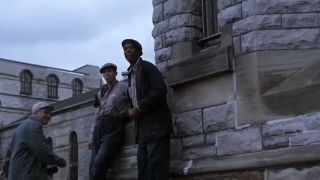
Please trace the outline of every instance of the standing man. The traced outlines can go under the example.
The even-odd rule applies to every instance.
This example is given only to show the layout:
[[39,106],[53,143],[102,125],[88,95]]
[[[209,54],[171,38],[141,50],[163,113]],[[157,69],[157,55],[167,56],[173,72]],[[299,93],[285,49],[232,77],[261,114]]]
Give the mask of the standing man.
[[97,108],[96,117],[91,129],[91,135],[90,140],[89,147],[92,151],[90,166],[89,170],[90,180],[104,180],[106,177],[108,171],[112,166],[114,162],[117,155],[121,149],[123,145],[125,136],[125,125],[129,120],[128,111],[130,107],[130,103],[129,98],[127,94],[127,90],[128,86],[127,83],[117,81],[116,77],[117,75],[117,66],[111,63],[107,63],[101,67],[100,72],[103,76],[107,83],[101,88],[96,97],[96,100],[94,106]]
[[11,155],[9,169],[9,173],[8,180],[47,180],[47,165],[54,164],[60,167],[66,167],[66,161],[62,158],[54,154],[50,149],[47,144],[47,142],[43,132],[42,126],[47,125],[50,119],[52,110],[55,108],[47,103],[43,102],[37,102],[32,108],[32,115],[20,124],[15,131],[12,142],[11,148]]
[[161,74],[155,65],[147,61],[141,59],[141,55],[143,54],[141,45],[138,41],[131,39],[126,39],[122,41],[122,45],[125,57],[128,61],[130,63],[128,81],[129,79],[129,93],[133,106],[129,111],[129,116],[137,121],[138,154],[137,156],[138,160],[138,172],[139,180],[169,180],[170,147],[170,135],[172,131],[171,114],[167,104],[166,97],[167,91],[166,86]]

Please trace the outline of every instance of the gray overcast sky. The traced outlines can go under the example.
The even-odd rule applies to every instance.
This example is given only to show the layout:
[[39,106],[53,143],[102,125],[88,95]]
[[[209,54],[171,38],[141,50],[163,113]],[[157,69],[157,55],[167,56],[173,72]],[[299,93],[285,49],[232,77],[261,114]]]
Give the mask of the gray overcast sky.
[[153,29],[152,18],[152,0],[46,0],[1,0],[0,5],[1,9],[0,14],[0,58],[4,58],[24,62],[72,70],[86,64],[90,64],[100,66],[107,62],[112,62],[117,64],[120,73],[126,69],[128,65],[124,57],[121,45],[121,41],[126,38],[134,38],[141,42],[144,54],[143,58],[148,60],[154,63],[154,41],[151,34]]

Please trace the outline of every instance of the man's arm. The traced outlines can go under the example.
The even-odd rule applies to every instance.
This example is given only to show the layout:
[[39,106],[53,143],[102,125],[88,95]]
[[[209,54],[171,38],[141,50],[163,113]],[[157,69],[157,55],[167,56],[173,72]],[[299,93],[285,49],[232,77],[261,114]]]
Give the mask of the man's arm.
[[27,128],[23,131],[23,135],[24,135],[26,140],[25,141],[28,148],[30,152],[34,156],[41,161],[45,163],[58,165],[60,167],[64,167],[66,164],[65,160],[51,152],[49,147],[48,147],[46,139],[40,126],[33,123],[29,123],[26,127]]
[[163,79],[162,75],[155,65],[151,64],[152,63],[146,62],[142,68],[142,74],[147,81],[149,85],[150,90],[149,90],[148,94],[139,101],[139,107],[142,112],[148,111],[154,108],[158,107],[158,105],[165,102],[166,98],[167,88]]

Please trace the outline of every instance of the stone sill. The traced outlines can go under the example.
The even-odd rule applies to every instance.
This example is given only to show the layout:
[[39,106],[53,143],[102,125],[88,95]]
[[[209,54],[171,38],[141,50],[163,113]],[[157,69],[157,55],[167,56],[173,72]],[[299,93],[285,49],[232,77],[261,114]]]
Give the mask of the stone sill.
[[231,71],[233,69],[230,56],[232,55],[232,49],[230,45],[226,47],[221,47],[214,49],[207,49],[202,51],[188,59],[178,63],[172,65],[168,67],[167,81],[168,85],[172,87],[203,78],[205,78],[209,76],[218,74]]
[[319,162],[320,160],[319,151],[320,153],[320,145],[308,145],[308,146],[288,148],[267,151],[263,152],[249,153],[247,154],[233,155],[203,159],[184,161],[171,161],[171,171],[174,176],[184,176],[194,174],[213,172],[229,171],[240,170],[255,169],[276,166],[294,164],[310,162]]

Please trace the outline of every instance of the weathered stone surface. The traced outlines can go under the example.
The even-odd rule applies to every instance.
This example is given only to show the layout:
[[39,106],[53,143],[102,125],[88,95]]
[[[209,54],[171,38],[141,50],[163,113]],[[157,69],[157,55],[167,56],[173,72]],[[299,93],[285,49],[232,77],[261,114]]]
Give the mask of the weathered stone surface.
[[170,153],[170,157],[172,160],[181,159],[182,155],[182,144],[181,139],[175,138],[170,140],[171,145],[170,148],[171,148]]
[[320,166],[318,165],[305,165],[303,166],[294,167],[282,168],[276,168],[268,169],[267,174],[268,174],[268,178],[265,180],[318,180],[320,176]]
[[285,135],[280,135],[282,136],[275,136],[263,137],[263,147],[264,151],[266,149],[276,149],[280,148],[289,147],[289,136]]
[[243,18],[253,15],[257,14],[256,13],[255,2],[255,0],[245,0],[243,1],[242,2],[242,14]]
[[216,146],[204,146],[206,147],[201,147],[189,149],[183,151],[183,159],[187,160],[192,159],[197,159],[201,158],[212,157],[217,155],[217,151]]
[[267,122],[266,124],[262,126],[262,135],[265,136],[269,136],[286,134],[298,132],[302,132],[304,128],[303,116],[299,116],[297,117],[287,118],[279,120],[271,121]]
[[233,35],[237,36],[238,35],[251,31],[256,29],[256,16],[249,16],[249,17],[242,19],[234,23],[233,28]]
[[312,113],[312,114],[304,116],[303,121],[304,119],[304,128],[307,132],[308,131],[320,130],[320,120],[319,113]]
[[243,52],[250,52],[258,50],[264,50],[287,49],[307,49],[316,48],[320,46],[319,37],[320,36],[319,29],[294,29],[290,30],[265,30],[253,31],[241,36],[241,44]]
[[155,42],[154,43],[154,50],[156,51],[162,48],[163,48],[163,43],[162,36],[164,35],[160,34],[158,36],[154,37]]
[[307,145],[320,144],[320,131],[317,131],[313,132],[308,132],[300,133],[296,133],[292,135],[290,135],[290,145],[293,146],[300,146]]
[[242,18],[241,9],[241,3],[240,3],[233,6],[227,8],[223,10],[218,13],[218,21],[219,27],[221,27],[226,24],[231,23]]
[[256,0],[256,9],[257,13],[262,14],[269,14],[288,13],[294,13],[320,11],[320,2],[317,0],[291,0],[289,1],[285,0],[279,1],[281,0],[267,0],[269,1],[263,0]]
[[190,112],[181,113],[176,115],[175,123],[177,128],[177,135],[182,136],[199,134],[203,132],[202,119],[202,111],[200,110],[199,110],[188,111]]
[[152,36],[155,37],[159,35],[168,31],[169,31],[169,21],[168,19],[163,21],[162,21],[154,25],[153,31],[152,32]]
[[222,75],[196,82],[189,83],[185,86],[176,87],[174,91],[175,98],[174,111],[177,112],[181,112],[199,108],[209,107],[210,106],[222,104],[233,101],[235,97],[234,95],[232,79],[232,74],[225,74],[227,75]]
[[155,59],[156,59],[155,63],[157,64],[161,62],[167,61],[171,59],[171,49],[173,48],[169,47],[167,48],[163,48],[155,51]]
[[300,28],[305,27],[303,28],[310,27],[318,27],[319,25],[319,18],[317,13],[307,13],[305,14],[286,14],[282,15],[282,24],[283,28]]
[[260,127],[252,127],[248,128],[239,130],[231,130],[218,132],[217,145],[217,153],[219,156],[222,155],[237,154],[253,152],[261,151],[262,149],[262,144],[261,131]]
[[164,2],[164,19],[167,19],[175,15],[184,13],[188,13],[193,14],[200,15],[201,11],[201,1],[195,0],[182,0],[178,1],[174,0],[166,0],[168,1]]
[[211,134],[207,134],[206,137],[206,144],[209,145],[216,145],[217,133],[209,133]]
[[203,145],[205,142],[205,136],[203,134],[199,134],[201,135],[190,136],[182,139],[182,144],[183,148],[187,148],[189,147]]
[[256,20],[256,29],[280,29],[282,24],[281,17],[281,15],[276,14],[274,15],[257,15],[255,16]]
[[232,103],[228,104],[226,104],[219,106],[214,106],[209,108],[205,108],[203,111],[203,121],[204,131],[207,132],[213,131],[217,131],[234,127],[235,125],[235,111],[234,104]]
[[153,16],[153,23],[155,24],[161,22],[163,19],[164,21],[163,16],[163,4],[159,4],[155,6],[154,5]]
[[227,7],[231,5],[231,1],[229,0],[217,0],[217,2],[218,12],[219,12]]
[[198,29],[190,27],[182,27],[180,28],[171,30],[165,33],[165,46],[170,46],[178,42],[185,41],[190,41],[195,40],[201,35],[201,31]]
[[170,29],[173,29],[179,27],[189,27],[193,26],[197,28],[201,28],[202,26],[202,20],[200,16],[198,16],[190,14],[178,14],[180,15],[176,15],[170,18],[170,22],[169,23]]

